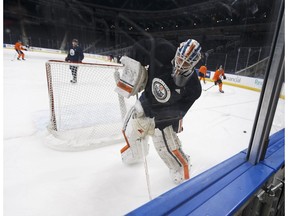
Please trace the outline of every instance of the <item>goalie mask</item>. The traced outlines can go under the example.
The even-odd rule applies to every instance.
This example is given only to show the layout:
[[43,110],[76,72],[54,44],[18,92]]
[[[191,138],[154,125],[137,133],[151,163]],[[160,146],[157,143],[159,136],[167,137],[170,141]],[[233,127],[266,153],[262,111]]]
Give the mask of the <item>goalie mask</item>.
[[193,73],[194,72],[194,68],[201,58],[201,46],[196,40],[190,39],[185,42],[181,43],[179,47],[178,47],[174,58],[172,62],[173,67],[172,76],[176,85],[180,87],[183,87],[189,79]]

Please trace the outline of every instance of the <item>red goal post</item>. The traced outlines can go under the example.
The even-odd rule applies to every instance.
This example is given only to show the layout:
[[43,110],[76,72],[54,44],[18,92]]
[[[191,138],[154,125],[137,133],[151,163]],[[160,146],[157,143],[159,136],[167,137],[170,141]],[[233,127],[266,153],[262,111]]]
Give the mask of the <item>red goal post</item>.
[[[124,65],[113,63],[102,64],[92,63],[72,63],[56,60],[50,60],[46,62],[46,71],[49,101],[50,118],[50,122],[47,128],[49,132],[47,143],[49,147],[59,150],[70,151],[86,150],[117,142],[123,141],[121,132],[122,126],[122,121],[126,113],[127,107],[132,106],[132,101],[125,99],[114,91]],[[71,83],[73,76],[72,70],[77,70],[77,83]]]

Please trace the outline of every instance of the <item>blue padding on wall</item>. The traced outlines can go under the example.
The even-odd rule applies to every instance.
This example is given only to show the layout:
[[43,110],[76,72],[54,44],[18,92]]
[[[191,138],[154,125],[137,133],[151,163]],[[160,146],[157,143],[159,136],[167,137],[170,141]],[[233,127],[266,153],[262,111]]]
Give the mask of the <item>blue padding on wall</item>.
[[[280,169],[284,164],[284,157],[285,159],[284,152],[285,151],[284,144],[281,148],[280,146],[278,150],[273,152],[270,156],[266,158],[262,161],[259,163],[261,163],[267,166],[267,167],[271,167],[272,169],[276,171]],[[284,140],[283,141],[284,143]]]
[[[206,188],[200,193],[192,197],[183,204],[182,203],[181,208],[176,208],[173,212],[169,212],[169,215],[173,216],[183,215],[187,215],[193,211],[199,208],[200,208],[204,201],[205,202],[209,202],[210,198],[214,196],[218,196],[216,195],[228,186],[226,185],[228,185],[236,179],[237,179],[242,175],[248,171],[252,166],[252,164],[245,163],[238,167],[227,175],[220,179],[212,185]],[[222,208],[222,206],[220,207],[221,206],[218,207]]]
[[271,136],[265,159],[256,165],[253,165],[246,161],[246,152],[242,151],[234,156],[199,175],[178,186],[147,203],[126,215],[151,215],[155,216],[160,215],[193,215],[197,216],[202,215],[230,215],[236,212],[264,183],[284,165],[284,155],[285,131],[284,129]]
[[190,212],[189,216],[190,215],[200,216],[201,215],[213,215],[218,216],[231,215],[237,211],[261,186],[268,180],[269,176],[273,173],[272,169],[261,164],[258,166],[253,166],[233,181],[226,185],[223,189],[213,196],[210,196],[209,200],[207,201],[194,211]]
[[[210,169],[197,176],[197,178],[193,178],[177,187],[159,196],[150,202],[130,213],[127,215],[161,215],[165,214],[185,202],[192,197],[200,193],[208,187],[216,182],[224,176],[228,174],[235,169],[245,163],[246,159],[246,154],[240,153],[216,166],[212,169]],[[225,169],[222,169],[224,165]]]
[[276,133],[275,133],[268,138],[270,139],[269,146],[273,145],[279,140],[283,139],[285,136],[285,128],[283,128],[283,129],[279,131]]
[[259,163],[261,163],[277,171],[278,170],[284,165],[284,161],[285,157],[284,153],[285,151],[285,129],[282,129],[282,130],[272,135],[269,139],[270,139],[267,151],[266,152],[265,158],[264,160]]

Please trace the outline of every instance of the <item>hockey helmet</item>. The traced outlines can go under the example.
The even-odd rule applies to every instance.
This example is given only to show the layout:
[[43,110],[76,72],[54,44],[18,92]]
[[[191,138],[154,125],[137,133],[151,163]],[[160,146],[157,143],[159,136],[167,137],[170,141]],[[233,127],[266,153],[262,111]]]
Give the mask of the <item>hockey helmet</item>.
[[173,67],[172,76],[176,85],[181,87],[184,86],[189,79],[193,73],[194,72],[194,68],[201,58],[201,47],[199,43],[195,40],[194,39],[190,39],[186,41],[180,44],[180,45],[177,49],[175,56],[172,62]]

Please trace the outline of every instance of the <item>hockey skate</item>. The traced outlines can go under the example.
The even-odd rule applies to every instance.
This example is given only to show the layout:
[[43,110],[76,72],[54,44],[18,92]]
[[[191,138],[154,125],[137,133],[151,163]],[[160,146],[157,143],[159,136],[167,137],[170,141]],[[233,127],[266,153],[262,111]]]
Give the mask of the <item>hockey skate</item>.
[[224,93],[224,91],[223,90],[219,90],[220,93]]

